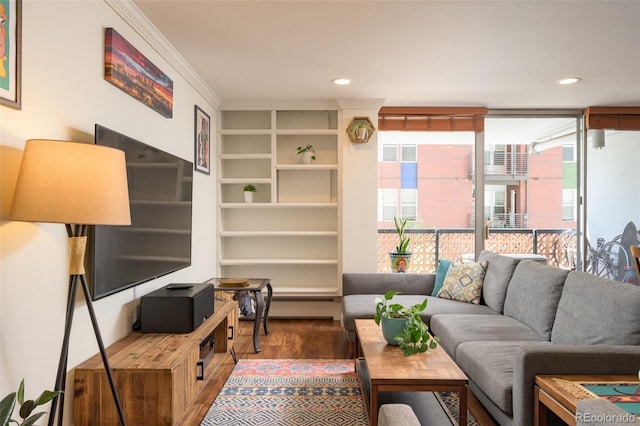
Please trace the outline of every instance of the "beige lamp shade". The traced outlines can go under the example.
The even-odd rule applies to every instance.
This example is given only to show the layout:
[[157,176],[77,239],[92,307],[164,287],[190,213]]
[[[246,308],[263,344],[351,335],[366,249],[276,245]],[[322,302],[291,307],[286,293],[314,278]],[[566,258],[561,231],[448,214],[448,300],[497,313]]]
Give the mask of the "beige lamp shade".
[[124,152],[113,148],[91,144],[75,142],[46,140],[27,140],[17,182],[9,219],[19,221],[98,225],[131,225],[125,158]]

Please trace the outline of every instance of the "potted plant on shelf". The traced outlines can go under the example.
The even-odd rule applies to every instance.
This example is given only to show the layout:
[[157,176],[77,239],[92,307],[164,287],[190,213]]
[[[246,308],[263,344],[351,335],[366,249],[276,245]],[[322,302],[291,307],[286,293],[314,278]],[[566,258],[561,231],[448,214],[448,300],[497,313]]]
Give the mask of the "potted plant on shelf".
[[427,324],[422,321],[420,314],[426,309],[428,300],[427,298],[420,304],[415,304],[409,307],[396,303],[391,303],[392,298],[401,292],[393,290],[386,292],[383,299],[376,298],[376,312],[374,318],[376,324],[380,325],[385,339],[389,344],[398,346],[404,352],[405,356],[425,352],[429,349],[435,349],[439,341],[439,337],[431,336]]
[[[62,392],[45,390],[36,400],[24,400],[24,379],[22,379],[17,392],[13,392],[4,397],[0,402],[0,426],[7,426],[11,423],[15,423],[18,425],[33,425],[41,417],[46,413],[44,412],[39,412],[32,415],[33,411],[36,407],[47,403]],[[16,402],[20,403],[19,415],[23,423],[11,419]]]
[[409,250],[410,239],[409,235],[405,234],[405,230],[407,222],[407,218],[402,218],[394,217],[395,228],[398,235],[398,244],[393,252],[389,252],[392,272],[406,272],[409,268],[412,253]]
[[304,164],[311,164],[311,162],[316,160],[316,153],[315,149],[312,144],[307,144],[305,147],[301,146],[297,147],[297,154],[301,156],[303,165]]
[[257,190],[255,186],[251,184],[248,184],[244,186],[244,197],[245,203],[252,203],[253,199],[253,194],[258,191]]

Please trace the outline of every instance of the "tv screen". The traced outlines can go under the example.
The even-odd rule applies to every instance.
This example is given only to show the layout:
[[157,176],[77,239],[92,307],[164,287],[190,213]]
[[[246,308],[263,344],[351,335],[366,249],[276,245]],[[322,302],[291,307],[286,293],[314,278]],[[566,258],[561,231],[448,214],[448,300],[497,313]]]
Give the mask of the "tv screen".
[[104,127],[95,124],[95,144],[118,148],[125,152],[132,224],[128,226],[95,226],[90,234],[87,274],[92,299],[95,300],[167,274],[191,265],[192,205],[192,191],[193,163]]

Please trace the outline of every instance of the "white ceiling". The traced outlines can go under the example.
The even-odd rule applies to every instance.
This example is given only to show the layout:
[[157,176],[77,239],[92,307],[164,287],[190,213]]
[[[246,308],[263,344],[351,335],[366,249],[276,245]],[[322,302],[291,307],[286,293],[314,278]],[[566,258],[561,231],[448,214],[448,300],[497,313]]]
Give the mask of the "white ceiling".
[[[384,99],[386,105],[483,106],[491,108],[579,108],[609,105],[640,105],[640,0],[620,1],[547,0],[399,1],[300,0],[296,1],[134,0],[134,4],[141,10],[205,81],[223,103],[254,103]],[[558,86],[555,81],[566,76],[581,76],[583,81],[573,86]],[[330,82],[336,77],[348,77],[354,82],[349,86],[337,87]]]

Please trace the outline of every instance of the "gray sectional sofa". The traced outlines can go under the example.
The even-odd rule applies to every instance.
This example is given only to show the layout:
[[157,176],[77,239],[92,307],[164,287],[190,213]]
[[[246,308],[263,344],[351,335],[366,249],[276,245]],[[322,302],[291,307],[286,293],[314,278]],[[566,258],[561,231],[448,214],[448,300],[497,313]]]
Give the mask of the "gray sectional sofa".
[[583,272],[563,270],[483,250],[478,260],[488,262],[482,290],[481,304],[477,305],[431,296],[435,281],[435,274],[344,273],[343,278],[343,324],[348,342],[355,344],[355,318],[374,318],[375,300],[389,290],[402,291],[393,299],[406,305],[421,303],[427,296],[428,305],[423,317],[433,333],[441,339],[440,344],[468,376],[470,389],[500,425],[531,425],[533,421],[533,395],[535,374],[637,374],[640,367],[640,287],[608,280]]

